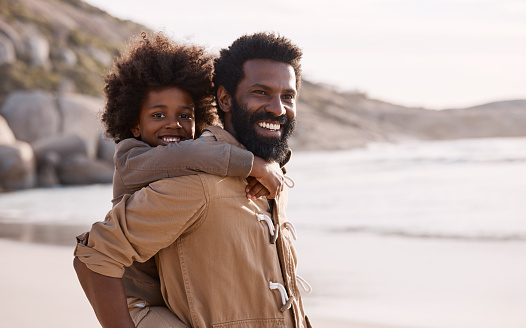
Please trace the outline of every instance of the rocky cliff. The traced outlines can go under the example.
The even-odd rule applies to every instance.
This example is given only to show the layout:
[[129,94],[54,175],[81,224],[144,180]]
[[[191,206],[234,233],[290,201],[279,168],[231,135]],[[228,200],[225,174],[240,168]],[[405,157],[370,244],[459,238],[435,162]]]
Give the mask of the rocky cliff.
[[112,181],[112,163],[113,143],[103,138],[98,113],[104,104],[100,93],[103,87],[102,76],[126,40],[134,34],[147,29],[139,24],[114,18],[106,13],[79,0],[1,0],[0,8],[0,189],[20,189],[38,186],[53,186],[59,184],[82,184]]
[[299,122],[294,141],[294,148],[304,150],[327,149],[345,149],[363,146],[370,142],[397,142],[405,140],[439,140],[469,138],[500,137],[513,137],[526,136],[526,100],[513,100],[490,103],[470,108],[450,109],[438,111],[419,108],[408,108],[369,98],[365,94],[337,92],[334,88],[306,81],[302,87],[298,109]]
[[[103,85],[102,76],[129,37],[148,28],[131,22],[119,20],[79,0],[1,0],[0,5],[0,190],[10,190],[61,184],[79,184],[111,182],[113,143],[104,138],[97,114],[104,104],[101,95]],[[363,146],[372,141],[396,142],[411,139],[441,139],[526,136],[526,100],[505,101],[470,108],[439,111],[404,107],[368,98],[365,94],[338,92],[332,87],[304,81],[298,106],[298,128],[291,145],[296,150],[343,149]]]

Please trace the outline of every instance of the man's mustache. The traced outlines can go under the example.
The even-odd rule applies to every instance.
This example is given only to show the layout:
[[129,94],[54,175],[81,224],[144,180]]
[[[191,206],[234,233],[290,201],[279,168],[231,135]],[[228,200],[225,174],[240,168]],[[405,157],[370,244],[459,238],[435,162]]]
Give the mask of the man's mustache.
[[290,122],[289,118],[285,115],[276,116],[271,113],[267,112],[258,112],[260,113],[255,113],[251,118],[251,122],[254,123],[257,121],[266,121],[278,123],[282,124],[286,124],[290,123]]

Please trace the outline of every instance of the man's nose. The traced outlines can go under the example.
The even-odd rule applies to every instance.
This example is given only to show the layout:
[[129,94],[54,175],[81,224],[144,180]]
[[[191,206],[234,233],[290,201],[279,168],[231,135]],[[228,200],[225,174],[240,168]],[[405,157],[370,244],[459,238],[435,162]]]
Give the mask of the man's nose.
[[271,113],[276,117],[278,117],[286,114],[286,107],[279,96],[275,96],[270,99],[270,103],[265,107],[266,111]]

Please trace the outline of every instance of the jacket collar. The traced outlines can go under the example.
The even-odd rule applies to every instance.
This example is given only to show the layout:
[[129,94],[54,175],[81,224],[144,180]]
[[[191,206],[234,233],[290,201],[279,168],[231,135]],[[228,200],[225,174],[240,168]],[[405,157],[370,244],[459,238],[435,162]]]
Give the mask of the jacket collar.
[[227,143],[238,147],[244,149],[246,149],[236,138],[227,131],[221,127],[219,126],[210,126],[203,130],[208,131],[212,133],[216,139],[217,141]]

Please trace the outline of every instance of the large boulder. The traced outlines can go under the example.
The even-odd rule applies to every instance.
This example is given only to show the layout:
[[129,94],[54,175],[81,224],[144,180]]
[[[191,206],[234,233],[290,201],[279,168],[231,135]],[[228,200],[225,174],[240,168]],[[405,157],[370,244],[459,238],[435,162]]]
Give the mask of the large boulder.
[[61,121],[61,117],[56,105],[55,97],[45,92],[39,91],[18,91],[9,95],[0,111],[0,115],[4,116],[14,134],[16,139],[30,143],[43,138],[55,135],[59,132]]
[[93,58],[104,66],[107,67],[111,65],[112,61],[112,56],[106,51],[99,48],[92,46],[88,46],[87,51],[88,55]]
[[16,55],[16,57],[21,58],[25,58],[26,56],[25,48],[22,39],[19,34],[11,25],[4,21],[0,19],[0,34],[2,34],[8,38],[12,43],[15,49]]
[[74,51],[68,48],[62,48],[58,50],[58,59],[65,64],[69,66],[74,66],[78,63],[78,58]]
[[16,139],[14,134],[4,117],[0,116],[0,144],[12,144],[14,143]]
[[50,46],[48,40],[35,28],[29,28],[26,34],[24,41],[29,62],[32,66],[41,67],[45,69],[50,68]]
[[16,60],[16,54],[14,46],[12,41],[8,38],[1,34],[0,35],[0,65],[14,63]]
[[38,185],[44,187],[51,187],[60,184],[62,180],[60,176],[61,166],[72,158],[77,156],[86,157],[87,153],[85,141],[76,134],[68,135],[61,134],[41,139],[32,144],[33,149],[37,163]]
[[76,134],[62,134],[40,140],[34,143],[33,147],[38,166],[38,177],[39,185],[45,187],[53,186],[59,184],[71,185],[76,184],[111,183],[113,178],[113,161],[99,160],[92,157],[88,156],[86,141]]
[[0,189],[11,190],[16,190],[36,187],[36,178],[35,161],[33,152],[31,146],[27,143],[20,141],[16,141],[10,145],[0,144]]
[[78,155],[67,159],[66,161],[60,163],[58,170],[61,183],[65,185],[78,184],[112,183],[113,179],[113,166],[106,162],[92,159],[82,155]]
[[38,186],[43,187],[51,187],[56,186],[60,184],[60,179],[58,175],[57,169],[60,163],[60,158],[57,153],[53,152],[49,152],[44,154],[37,162],[37,182]]
[[55,153],[61,161],[73,156],[82,155],[87,156],[87,151],[86,144],[82,138],[76,134],[60,134],[43,138],[33,143],[32,145],[35,156],[38,161],[46,157],[50,153]]
[[58,102],[60,110],[62,114],[63,124],[62,134],[75,134],[79,136],[84,140],[89,158],[96,158],[100,135],[102,134],[102,126],[98,114],[104,104],[103,99],[85,95],[68,93],[58,96]]
[[114,162],[113,157],[114,159],[115,148],[116,146],[114,141],[108,138],[107,138],[102,134],[101,134],[99,139],[98,146],[97,158],[103,161],[105,161],[113,164]]

